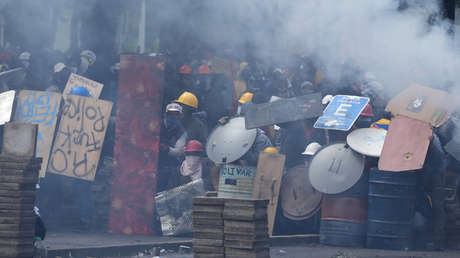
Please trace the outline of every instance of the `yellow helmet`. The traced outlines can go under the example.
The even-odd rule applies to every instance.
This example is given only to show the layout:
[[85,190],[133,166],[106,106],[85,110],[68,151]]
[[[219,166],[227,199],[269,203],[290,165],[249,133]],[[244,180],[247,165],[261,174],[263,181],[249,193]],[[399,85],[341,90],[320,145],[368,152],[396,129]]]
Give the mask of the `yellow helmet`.
[[263,152],[273,154],[279,154],[279,152],[277,148],[273,147],[269,147],[265,148]]
[[180,95],[180,96],[175,102],[183,104],[194,108],[198,108],[198,100],[196,96],[192,93],[188,92],[185,92]]
[[254,93],[247,92],[243,94],[242,95],[238,101],[239,103],[243,104],[249,102],[251,102],[253,98]]

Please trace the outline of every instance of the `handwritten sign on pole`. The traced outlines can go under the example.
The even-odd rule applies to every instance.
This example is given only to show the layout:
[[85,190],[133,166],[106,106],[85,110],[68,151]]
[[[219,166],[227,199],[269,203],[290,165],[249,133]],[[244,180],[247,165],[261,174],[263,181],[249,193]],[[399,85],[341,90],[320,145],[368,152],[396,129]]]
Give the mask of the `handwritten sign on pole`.
[[14,120],[30,124],[37,124],[38,128],[36,150],[36,156],[43,158],[42,166],[40,172],[40,177],[44,177],[46,173],[49,158],[53,139],[56,128],[57,121],[57,117],[61,101],[61,94],[57,93],[41,91],[22,90],[19,93],[17,100]]
[[102,147],[108,124],[112,106],[112,102],[83,97],[72,95],[64,96],[64,101],[60,123],[55,139],[49,163],[48,170],[53,173],[85,180],[93,181],[94,179],[100,156]]
[[67,95],[71,89],[77,86],[82,86],[86,88],[89,92],[92,98],[99,98],[101,92],[104,85],[98,82],[94,81],[82,76],[72,73],[69,78],[65,87],[63,95]]

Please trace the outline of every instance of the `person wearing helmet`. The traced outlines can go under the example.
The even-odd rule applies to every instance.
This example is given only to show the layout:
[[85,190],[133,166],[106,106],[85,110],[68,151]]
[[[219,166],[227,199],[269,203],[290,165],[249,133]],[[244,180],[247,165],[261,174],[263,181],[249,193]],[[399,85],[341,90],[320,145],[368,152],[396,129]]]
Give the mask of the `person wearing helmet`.
[[45,90],[50,91],[52,91],[62,93],[64,90],[69,77],[71,73],[71,70],[64,63],[60,62],[55,64],[53,71],[52,80],[52,85]]
[[183,109],[183,113],[181,118],[181,122],[182,126],[187,134],[187,140],[197,140],[205,144],[208,135],[207,130],[206,123],[195,117],[194,114],[197,111],[199,102],[197,97],[193,93],[189,92],[183,92],[175,102],[181,105]]
[[192,68],[189,65],[185,64],[181,66],[179,70],[179,76],[181,84],[179,88],[186,91],[194,91],[194,84]]
[[238,103],[236,115],[243,115],[244,113],[245,106],[252,102],[252,101],[254,94],[250,92],[246,92],[242,94],[242,95],[238,101]]
[[206,190],[210,191],[214,189],[213,188],[210,178],[210,170],[212,163],[206,156],[203,146],[200,142],[195,140],[190,140],[186,145],[184,149],[185,158],[180,167],[181,182],[180,185],[182,185],[196,180],[203,179],[205,186]]
[[88,71],[89,67],[93,65],[96,61],[96,55],[93,51],[89,50],[85,50],[80,53],[80,63],[78,69],[78,74],[83,75],[85,75]]
[[31,55],[29,52],[22,52],[18,57],[19,61],[21,65],[24,69],[29,69],[30,65]]
[[266,148],[265,148],[263,152],[265,153],[274,154],[279,154],[279,152],[277,148],[273,147],[268,147]]
[[322,147],[318,142],[313,142],[309,144],[308,144],[305,150],[302,154],[305,158],[304,161],[306,166],[308,167],[313,157]]

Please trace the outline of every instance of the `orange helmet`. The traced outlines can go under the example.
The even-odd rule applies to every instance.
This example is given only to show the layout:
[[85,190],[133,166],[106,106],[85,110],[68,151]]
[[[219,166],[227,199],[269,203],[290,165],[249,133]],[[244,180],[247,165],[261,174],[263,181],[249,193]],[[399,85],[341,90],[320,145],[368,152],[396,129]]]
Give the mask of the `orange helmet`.
[[210,68],[208,68],[210,67],[204,64],[202,64],[198,69],[198,74],[210,74],[211,72]]
[[184,65],[179,69],[179,73],[182,74],[192,74],[192,70],[189,65]]

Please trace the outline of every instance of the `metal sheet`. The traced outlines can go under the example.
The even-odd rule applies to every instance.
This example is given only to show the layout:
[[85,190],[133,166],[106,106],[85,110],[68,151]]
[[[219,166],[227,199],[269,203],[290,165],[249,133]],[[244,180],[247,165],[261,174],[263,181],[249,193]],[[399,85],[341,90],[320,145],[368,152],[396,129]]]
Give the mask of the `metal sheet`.
[[316,93],[297,97],[277,100],[273,102],[260,104],[250,104],[245,111],[245,124],[248,129],[256,128],[276,124],[316,117],[321,115],[323,108],[321,102],[321,93]]
[[321,117],[319,117],[314,126],[314,128],[327,129],[346,131],[350,130],[353,125],[369,102],[369,98],[365,97],[356,96],[340,95],[336,95],[333,99],[328,105]]
[[230,163],[239,159],[250,149],[256,138],[257,130],[253,128],[249,130],[245,128],[245,122],[243,117],[237,117],[230,119],[224,126],[217,126],[209,136],[206,147],[206,152],[209,158],[216,163]]
[[383,129],[371,128],[362,128],[352,131],[347,137],[347,144],[355,151],[361,154],[372,157],[379,157],[382,151],[383,146],[387,132],[387,131]]
[[158,193],[155,197],[155,204],[161,223],[161,228],[164,236],[173,236],[187,233],[191,233],[193,229],[192,224],[192,203],[193,197],[204,195],[205,192],[203,180],[199,179],[200,180],[193,181],[185,185],[174,188],[173,189]]
[[2,125],[10,121],[12,113],[15,96],[15,91],[13,90],[9,90],[11,91],[7,91],[0,94],[0,125]]
[[321,202],[322,194],[314,189],[311,184],[309,178],[309,172],[307,167],[300,165],[291,169],[284,175],[281,190],[281,206],[283,210],[283,214],[287,217],[294,220],[301,220],[306,219],[313,215],[315,211],[319,209]]
[[343,192],[352,187],[359,179],[363,173],[365,160],[363,156],[349,148],[344,143],[338,143],[326,147],[319,151],[314,157],[309,167],[309,178],[312,185],[315,189],[323,193],[330,194],[335,194]]
[[429,123],[403,116],[396,116],[391,121],[379,161],[378,166],[380,170],[389,171],[404,171],[421,169],[423,167],[426,156],[432,135],[432,128]]

